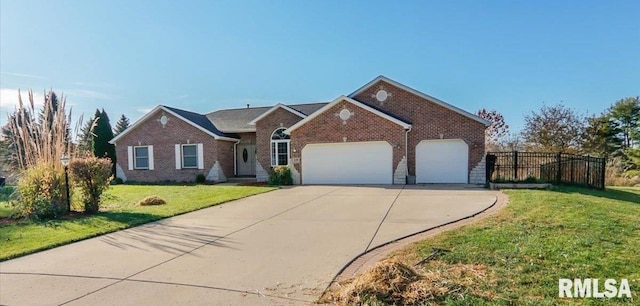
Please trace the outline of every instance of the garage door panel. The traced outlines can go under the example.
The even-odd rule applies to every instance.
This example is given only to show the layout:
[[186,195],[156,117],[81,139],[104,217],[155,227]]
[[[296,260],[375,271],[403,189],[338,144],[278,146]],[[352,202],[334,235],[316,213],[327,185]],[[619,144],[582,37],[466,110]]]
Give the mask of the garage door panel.
[[445,140],[422,140],[416,147],[416,183],[468,183],[468,146],[463,140],[457,139],[447,139]]
[[302,184],[392,184],[392,160],[393,156],[392,147],[386,142],[361,142],[355,143],[309,144],[302,151]]

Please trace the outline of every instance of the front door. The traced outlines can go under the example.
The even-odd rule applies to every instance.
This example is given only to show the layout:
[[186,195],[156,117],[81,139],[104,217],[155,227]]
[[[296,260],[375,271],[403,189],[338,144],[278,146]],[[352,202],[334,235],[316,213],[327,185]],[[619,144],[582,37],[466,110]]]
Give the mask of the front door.
[[256,146],[252,144],[239,144],[236,148],[237,176],[241,176],[256,175],[255,166],[256,158],[255,156]]

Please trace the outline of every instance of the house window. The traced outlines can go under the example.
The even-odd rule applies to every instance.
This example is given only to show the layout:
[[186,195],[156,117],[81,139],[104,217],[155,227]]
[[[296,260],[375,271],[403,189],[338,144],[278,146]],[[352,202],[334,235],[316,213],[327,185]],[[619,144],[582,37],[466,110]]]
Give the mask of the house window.
[[182,147],[182,168],[198,168],[198,162],[197,145],[195,144],[183,144]]
[[273,132],[271,139],[271,166],[288,165],[289,159],[289,152],[290,136],[285,134],[284,132],[287,128],[279,128]]
[[136,146],[138,147],[134,147],[134,168],[137,169],[149,169],[149,147],[147,146]]

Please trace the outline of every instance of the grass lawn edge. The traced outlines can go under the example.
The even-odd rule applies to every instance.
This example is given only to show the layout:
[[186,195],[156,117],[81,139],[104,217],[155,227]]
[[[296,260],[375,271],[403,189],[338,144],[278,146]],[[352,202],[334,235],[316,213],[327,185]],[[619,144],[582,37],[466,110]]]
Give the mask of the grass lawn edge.
[[[220,202],[211,204],[201,207],[187,210],[166,216],[158,216],[150,219],[123,225],[123,226],[93,233],[87,235],[82,237],[56,242],[25,251],[11,254],[7,256],[0,256],[0,263],[9,260],[55,248],[61,246],[70,244],[116,232],[136,227],[154,222],[204,209],[228,203],[234,201],[274,191],[279,189],[282,187],[275,187],[270,188],[258,193],[245,195],[238,197],[224,200]],[[89,218],[93,216],[99,216],[100,213],[93,215],[88,215],[81,218]],[[59,220],[74,220],[67,218],[63,218]],[[21,222],[31,222],[29,221],[18,221],[18,225]]]

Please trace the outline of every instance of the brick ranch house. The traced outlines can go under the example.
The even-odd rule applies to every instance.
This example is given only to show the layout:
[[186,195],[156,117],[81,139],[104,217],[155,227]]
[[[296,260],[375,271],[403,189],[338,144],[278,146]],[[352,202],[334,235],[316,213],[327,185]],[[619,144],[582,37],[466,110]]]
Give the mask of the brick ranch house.
[[117,178],[137,182],[194,181],[199,174],[205,175],[208,181],[222,182],[233,176],[255,176],[257,181],[266,181],[273,166],[286,165],[290,166],[295,184],[391,184],[424,183],[462,183],[481,184],[485,182],[484,143],[484,132],[489,122],[475,115],[382,76],[381,75],[349,95],[339,97],[328,103],[319,103],[218,110],[207,114],[200,114],[162,105],[156,107],[111,141],[117,149]]

